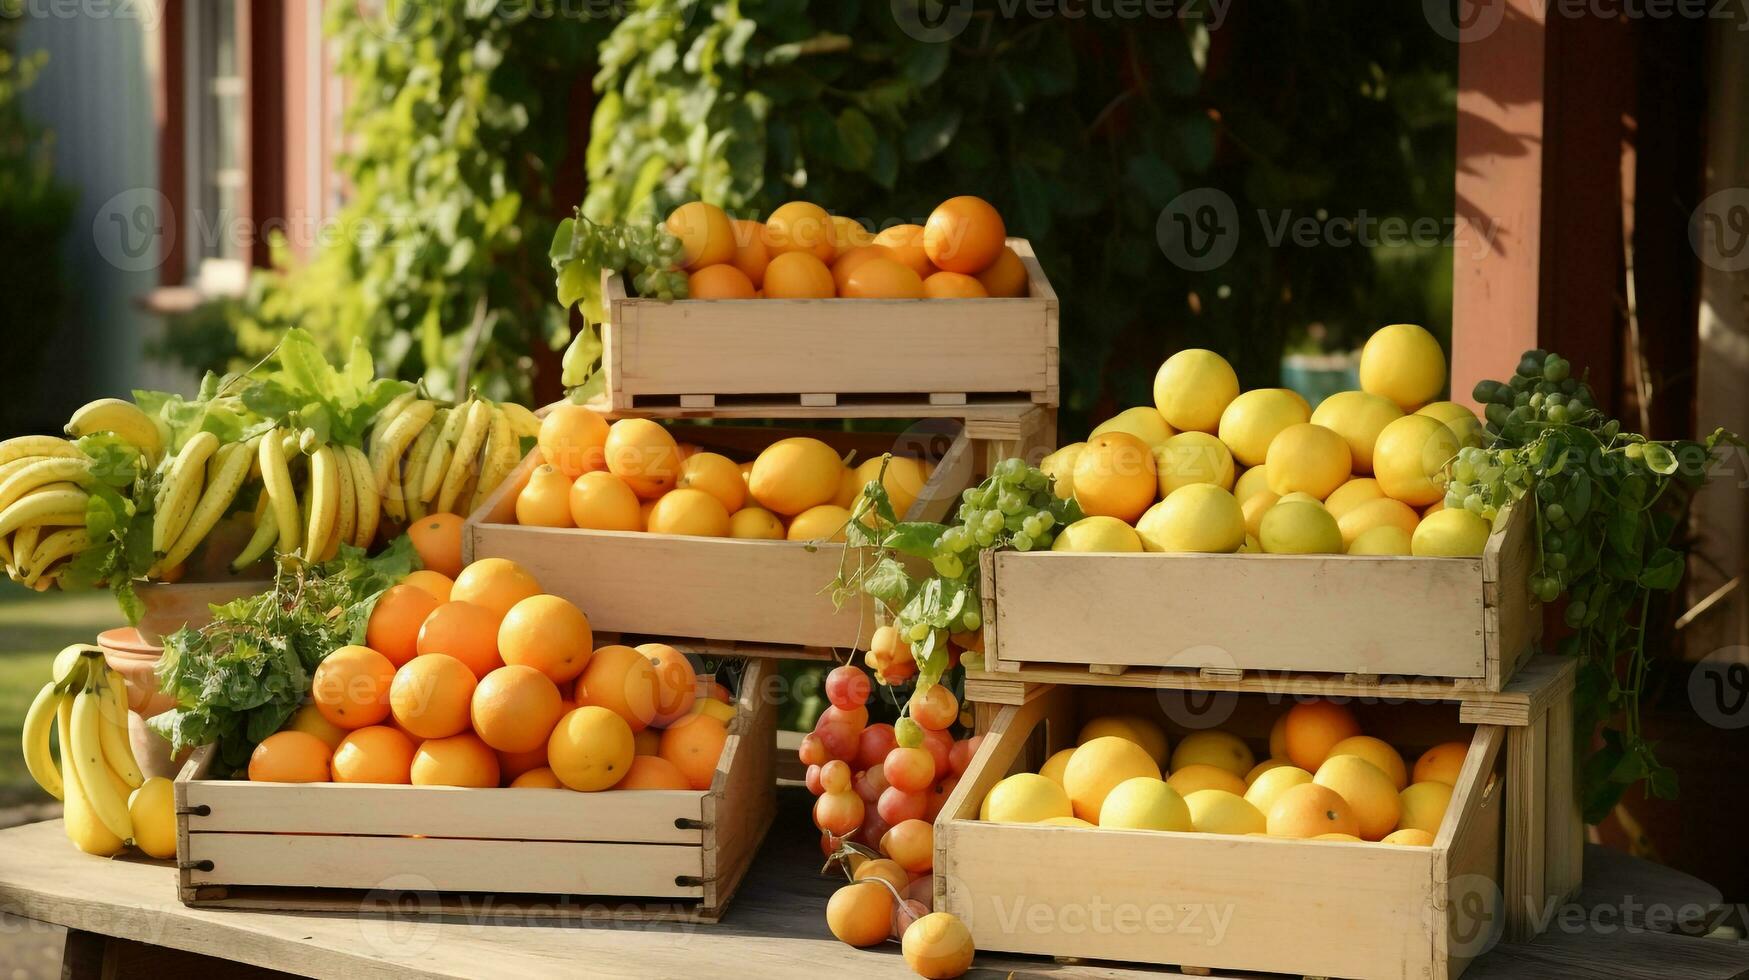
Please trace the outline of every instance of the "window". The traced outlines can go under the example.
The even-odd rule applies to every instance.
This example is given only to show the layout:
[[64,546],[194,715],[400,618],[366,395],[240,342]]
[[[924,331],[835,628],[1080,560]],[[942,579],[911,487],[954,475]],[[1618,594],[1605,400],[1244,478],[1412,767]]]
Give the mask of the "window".
[[247,271],[249,238],[243,226],[248,181],[245,154],[246,122],[246,92],[237,0],[191,0],[185,22],[185,86],[187,211],[181,225],[185,236],[188,280],[208,292],[232,292],[240,290]]

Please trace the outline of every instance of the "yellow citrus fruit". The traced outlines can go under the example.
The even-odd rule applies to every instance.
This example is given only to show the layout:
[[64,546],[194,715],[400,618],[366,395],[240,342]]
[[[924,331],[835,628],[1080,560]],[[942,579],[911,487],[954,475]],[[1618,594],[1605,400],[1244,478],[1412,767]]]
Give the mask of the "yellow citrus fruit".
[[1164,765],[1169,757],[1169,743],[1165,731],[1152,720],[1134,715],[1107,715],[1091,719],[1082,726],[1077,735],[1077,745],[1083,745],[1099,737],[1110,736],[1124,738],[1142,747],[1157,764]]
[[309,702],[297,709],[283,730],[298,731],[313,735],[320,739],[332,749],[337,746],[346,736],[349,730],[340,727],[327,720],[314,702]]
[[1074,815],[1090,822],[1099,823],[1102,806],[1112,789],[1127,779],[1144,776],[1159,782],[1160,768],[1147,751],[1131,740],[1115,736],[1100,736],[1080,745],[1071,757],[1064,771],[1064,787],[1071,801]]
[[575,527],[594,530],[635,531],[644,529],[638,496],[624,480],[605,470],[581,474],[572,484],[568,494],[568,504],[571,520]]
[[401,583],[424,591],[438,600],[440,604],[450,601],[454,580],[450,577],[430,569],[419,569],[408,574]]
[[1410,324],[1395,324],[1381,328],[1369,338],[1362,351],[1358,368],[1362,390],[1389,399],[1406,412],[1412,412],[1435,399],[1446,386],[1447,368],[1445,355],[1437,340],[1423,328]]
[[680,460],[678,445],[668,430],[650,419],[628,418],[615,421],[609,430],[604,449],[608,471],[622,479],[642,499],[655,499],[672,488],[679,474]]
[[1431,847],[1434,842],[1434,835],[1425,831],[1411,828],[1394,831],[1382,839],[1380,843],[1404,846]]
[[1461,447],[1480,447],[1483,443],[1486,434],[1482,423],[1471,409],[1464,405],[1450,401],[1439,401],[1422,406],[1415,414],[1430,416],[1439,420],[1451,429]]
[[945,200],[931,212],[924,227],[923,244],[925,252],[933,264],[943,270],[973,275],[983,271],[995,261],[1005,246],[1006,228],[1000,213],[988,202],[976,196],[962,195]]
[[694,536],[728,537],[730,522],[729,513],[719,498],[702,490],[688,488],[671,490],[656,501],[649,514],[647,530],[652,533]]
[[1336,521],[1318,503],[1302,500],[1282,500],[1264,514],[1259,526],[1258,538],[1264,552],[1272,554],[1340,554],[1344,551],[1342,537]]
[[1310,422],[1290,426],[1280,432],[1271,443],[1266,453],[1270,490],[1281,495],[1303,491],[1321,500],[1349,479],[1352,471],[1352,459],[1346,440],[1332,430]]
[[1419,514],[1412,508],[1398,500],[1382,496],[1354,507],[1336,521],[1346,550],[1362,534],[1374,528],[1387,525],[1396,527],[1406,534],[1414,535],[1420,520]]
[[1246,532],[1243,510],[1229,492],[1214,484],[1194,483],[1180,488],[1144,513],[1135,526],[1147,552],[1235,553],[1243,546]]
[[147,779],[128,796],[128,810],[134,833],[134,845],[150,857],[165,860],[177,857],[178,830],[173,781],[166,777],[154,776]]
[[1162,500],[1179,488],[1194,483],[1208,483],[1230,490],[1234,484],[1234,464],[1230,451],[1214,436],[1199,430],[1174,434],[1153,448],[1158,478],[1159,494]]
[[1038,822],[1041,825],[1083,828],[1095,828],[1097,825],[1073,816],[1066,817],[1054,817]]
[[682,464],[676,485],[677,489],[691,488],[704,491],[717,498],[726,510],[732,513],[740,509],[745,503],[747,488],[737,465],[725,456],[711,452],[700,452],[687,457]]
[[1262,812],[1240,795],[1220,789],[1202,789],[1184,796],[1189,811],[1193,828],[1196,832],[1232,835],[1259,834],[1266,832],[1266,819]]
[[735,257],[736,243],[733,225],[725,212],[717,206],[700,201],[694,201],[682,205],[671,212],[665,223],[666,229],[682,241],[682,267],[691,270],[731,261]]
[[1259,774],[1246,790],[1244,795],[1245,799],[1266,815],[1280,796],[1292,787],[1313,782],[1313,776],[1309,771],[1288,764],[1271,769]]
[[1277,502],[1291,502],[1295,501],[1307,503],[1317,506],[1323,509],[1322,505],[1322,501],[1308,493],[1301,491],[1295,491],[1281,496]]
[[1167,783],[1183,796],[1205,789],[1217,789],[1242,795],[1246,789],[1242,777],[1225,768],[1196,762],[1174,770],[1167,778]]
[[1318,770],[1314,777],[1315,784],[1334,790],[1348,803],[1356,818],[1359,836],[1365,840],[1378,841],[1396,828],[1401,810],[1397,787],[1386,773],[1360,755],[1339,755],[1333,753]]
[[1352,834],[1332,832],[1318,835],[1312,840],[1333,841],[1337,841],[1355,843],[1359,843],[1363,842],[1361,838]]
[[769,296],[771,269],[783,255],[799,252],[810,255],[822,263],[830,262],[836,253],[832,218],[824,209],[812,203],[797,201],[781,205],[770,214],[765,223],[767,246],[773,258],[767,269],[767,292]]
[[1453,741],[1436,745],[1424,752],[1416,761],[1411,782],[1437,781],[1454,786],[1461,772],[1467,754],[1468,746],[1465,742]]
[[1263,465],[1248,467],[1238,474],[1233,487],[1234,495],[1242,504],[1258,493],[1268,491],[1267,467]]
[[1032,823],[1054,817],[1072,816],[1072,809],[1068,796],[1061,785],[1045,776],[1031,773],[1020,773],[1006,777],[990,790],[988,805],[989,820],[997,822],[1018,823]]
[[822,441],[809,437],[792,437],[778,441],[762,451],[755,461],[749,476],[749,486],[752,496],[763,507],[779,515],[794,516],[809,508],[832,501],[838,491],[843,465],[836,451]]
[[1243,778],[1256,764],[1253,753],[1243,740],[1227,732],[1215,731],[1202,731],[1185,735],[1171,754],[1170,767],[1174,772],[1189,765],[1204,764],[1227,770]]
[[1379,434],[1386,425],[1403,415],[1403,411],[1389,399],[1362,391],[1346,391],[1334,394],[1323,400],[1311,415],[1311,422],[1326,427],[1341,436],[1351,450],[1353,470],[1358,473],[1371,473],[1373,449]]
[[888,249],[892,257],[911,268],[922,279],[926,279],[938,271],[927,255],[923,245],[924,226],[913,224],[901,224],[884,229],[875,236],[875,243]]
[[823,261],[811,253],[791,251],[776,255],[767,266],[763,291],[766,299],[819,299],[834,297],[836,287],[830,270]]
[[1445,509],[1424,518],[1415,529],[1411,541],[1411,554],[1425,557],[1469,557],[1482,555],[1492,530],[1489,522],[1466,509]]
[[848,509],[831,504],[821,504],[804,511],[793,518],[787,530],[786,539],[792,541],[812,541],[821,540],[839,542],[845,541],[846,527],[852,514]]
[[1287,767],[1291,767],[1291,763],[1286,760],[1270,758],[1257,762],[1245,775],[1244,780],[1248,790],[1260,776],[1273,769]]
[[[932,472],[930,466],[912,457],[882,455],[867,459],[855,468],[853,477],[857,491],[879,478],[897,515],[903,520],[922,493]],[[850,504],[839,504],[848,508]]]
[[1411,540],[1410,535],[1397,526],[1388,524],[1372,528],[1357,535],[1347,548],[1347,554],[1358,556],[1409,556],[1411,552]]
[[1248,537],[1255,538],[1259,535],[1261,522],[1264,515],[1282,498],[1270,491],[1265,490],[1252,495],[1241,504],[1241,510],[1245,525],[1245,529]]
[[1151,776],[1139,776],[1123,780],[1113,787],[1105,797],[1096,822],[1102,828],[1186,832],[1194,829],[1189,809],[1181,793],[1166,782]]
[[1054,480],[1053,493],[1058,499],[1070,499],[1073,495],[1073,471],[1080,454],[1085,448],[1086,442],[1077,442],[1061,448],[1046,456],[1039,464],[1041,471]]
[[831,236],[835,247],[840,254],[849,248],[872,245],[875,236],[857,219],[843,215],[831,215]]
[[749,277],[735,265],[725,263],[702,267],[688,275],[688,298],[699,300],[734,300],[755,298],[755,288]]
[[1352,808],[1336,791],[1313,783],[1304,783],[1287,789],[1276,798],[1266,816],[1267,833],[1271,836],[1310,839],[1333,833],[1357,836],[1359,825]]
[[933,299],[952,299],[987,298],[989,294],[983,284],[975,277],[961,273],[944,271],[935,273],[923,281],[923,289],[925,297]]
[[1445,508],[1443,498],[1429,505],[1422,510],[1421,515],[1424,518]]
[[554,727],[547,741],[549,765],[557,779],[570,789],[582,791],[599,791],[611,788],[629,772],[634,756],[634,738],[630,727],[622,717],[604,707],[584,706],[573,709],[562,717]]
[[1374,474],[1386,495],[1417,507],[1425,506],[1443,498],[1445,484],[1444,467],[1457,453],[1459,445],[1451,430],[1437,419],[1422,415],[1407,415],[1387,425],[1380,435],[1374,450]]
[[1056,751],[1040,769],[1040,774],[1062,785],[1064,781],[1064,774],[1069,761],[1075,750],[1073,746]]
[[990,266],[975,275],[990,297],[1022,297],[1028,295],[1029,277],[1025,265],[1012,248],[1005,245]]
[[552,465],[572,480],[586,471],[605,469],[604,445],[609,429],[609,423],[595,412],[581,405],[563,403],[552,408],[542,420],[537,441],[544,461]]
[[766,267],[769,263],[770,253],[766,243],[766,231],[763,223],[749,220],[731,219],[736,248],[731,263],[746,276],[756,290],[762,286]]
[[1174,430],[1154,407],[1142,406],[1125,410],[1101,423],[1092,430],[1090,438],[1110,432],[1124,432],[1134,436],[1151,449],[1161,445],[1174,434]]
[[781,520],[769,511],[754,505],[737,511],[730,516],[729,537],[744,539],[784,540],[785,536],[785,528]]
[[1326,510],[1340,522],[1343,516],[1355,507],[1385,495],[1376,480],[1369,477],[1358,477],[1349,480],[1333,491],[1323,501]]
[[1246,554],[1258,554],[1262,553],[1262,549],[1257,537],[1253,534],[1248,532],[1245,537],[1245,541],[1237,553]]
[[1287,757],[1297,766],[1309,772],[1315,772],[1329,756],[1331,749],[1345,739],[1361,733],[1359,722],[1347,706],[1327,701],[1309,701],[1294,705],[1286,715],[1284,738]]
[[1437,837],[1453,792],[1453,786],[1440,781],[1413,782],[1399,794],[1401,814],[1398,825],[1399,829],[1420,830]]
[[1116,518],[1104,516],[1087,517],[1069,525],[1059,532],[1052,545],[1052,551],[1096,553],[1105,552],[1133,553],[1144,551],[1142,541],[1133,528]]
[[526,526],[563,527],[572,526],[568,498],[572,481],[551,464],[542,464],[533,470],[515,502],[516,523]]
[[975,955],[975,947],[970,930],[960,918],[948,912],[931,912],[917,919],[905,929],[901,941],[901,950],[906,966],[919,976],[933,980],[960,977],[969,970]]
[[894,259],[877,257],[858,263],[844,278],[842,287],[838,291],[840,297],[874,299],[924,299],[923,282],[913,270]]
[[1176,352],[1162,364],[1155,377],[1153,388],[1155,407],[1167,423],[1177,430],[1213,433],[1218,429],[1223,411],[1240,393],[1239,381],[1231,365],[1220,355],[1212,351],[1192,348]]
[[1223,409],[1218,428],[1219,439],[1226,444],[1236,460],[1247,467],[1265,464],[1270,444],[1280,432],[1290,426],[1308,422],[1310,415],[1303,398],[1288,389],[1274,388],[1248,391],[1238,395]]
[[1329,757],[1348,755],[1358,756],[1371,763],[1390,778],[1396,791],[1408,786],[1408,774],[1407,767],[1400,753],[1382,740],[1371,736],[1359,735],[1343,739],[1330,749]]
[[1128,432],[1111,431],[1091,437],[1076,458],[1072,477],[1075,496],[1084,514],[1091,516],[1111,516],[1127,522],[1135,522],[1155,500],[1158,488],[1154,459],[1146,443]]

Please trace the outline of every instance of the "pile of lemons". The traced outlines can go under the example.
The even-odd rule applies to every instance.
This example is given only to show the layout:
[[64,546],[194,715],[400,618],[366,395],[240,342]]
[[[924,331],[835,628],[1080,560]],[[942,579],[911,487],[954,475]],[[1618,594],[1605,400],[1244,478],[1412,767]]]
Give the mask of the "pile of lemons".
[[1462,447],[1481,445],[1483,426],[1470,408],[1438,398],[1447,385],[1446,358],[1436,339],[1420,326],[1399,323],[1374,332],[1360,354],[1360,389],[1333,394],[1315,407],[1286,387],[1241,391],[1236,373],[1222,356],[1202,348],[1179,351],[1162,364],[1154,383],[1154,405],[1128,409],[1095,428],[1087,441],[1063,447],[1040,463],[1062,497],[1074,496],[1087,517],[1062,531],[1052,548],[1059,551],[1475,556],[1481,554],[1492,529],[1488,521],[1466,510],[1443,508],[1447,465]]

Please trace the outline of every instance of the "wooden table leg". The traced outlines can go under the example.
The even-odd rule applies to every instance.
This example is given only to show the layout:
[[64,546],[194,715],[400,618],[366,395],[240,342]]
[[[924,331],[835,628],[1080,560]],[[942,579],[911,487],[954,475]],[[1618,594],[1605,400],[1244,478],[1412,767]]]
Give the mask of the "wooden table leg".
[[61,980],[115,980],[134,977],[193,976],[241,980],[293,980],[295,975],[180,950],[77,930],[68,929],[63,953]]
[[95,980],[104,976],[103,968],[107,942],[107,936],[68,928],[64,944],[61,974],[62,980]]

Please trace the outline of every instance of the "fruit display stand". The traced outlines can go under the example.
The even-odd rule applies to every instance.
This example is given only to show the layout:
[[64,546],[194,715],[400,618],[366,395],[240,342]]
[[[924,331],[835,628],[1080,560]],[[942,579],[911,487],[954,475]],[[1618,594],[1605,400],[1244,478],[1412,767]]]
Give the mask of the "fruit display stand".
[[210,748],[197,753],[176,780],[180,898],[189,906],[313,912],[357,912],[370,891],[388,888],[417,893],[419,913],[581,921],[602,919],[714,922],[722,915],[756,854],[773,817],[775,701],[767,691],[770,663],[749,658],[742,675],[734,718],[711,787],[706,791],[641,790],[582,793],[566,789],[483,789],[434,786],[260,783],[209,779]]
[[629,296],[622,276],[604,272],[602,286],[608,317],[601,330],[609,407],[623,412],[666,405],[705,409],[739,403],[816,407],[872,402],[939,406],[1018,398],[1045,405],[1058,404],[1058,300],[1026,239],[1007,240],[1028,270],[1028,296],[1012,298],[913,300],[687,300],[668,302]]
[[[1125,705],[1183,697],[1186,718],[1231,709],[1228,730],[1259,743],[1290,696],[1366,697],[1342,684],[1254,686],[1235,693],[1233,681],[1186,690],[1014,684],[975,674],[968,682],[968,696],[1009,696],[989,717],[980,748],[936,822],[936,906],[964,917],[980,949],[1306,975],[1452,978],[1497,938],[1526,939],[1580,886],[1583,829],[1574,793],[1571,729],[1574,663],[1547,655],[1531,661],[1507,691],[1454,703],[1381,696],[1356,706],[1408,745],[1421,746],[1456,737],[1470,743],[1464,766],[1432,848],[1321,841],[991,823],[976,819],[983,796],[1007,774],[1035,769],[1051,753],[1073,743],[1083,712],[1121,712]],[[1074,915],[1096,901],[1107,910],[1132,910],[1131,928],[1096,930]],[[1208,915],[1230,916],[1216,935]]]
[[1531,654],[1541,629],[1541,611],[1527,584],[1536,557],[1528,513],[1510,512],[1477,558],[1253,554],[1105,554],[987,551],[981,557],[987,670],[1038,682],[1178,685],[1186,678],[1240,678],[1260,672],[1335,675],[1365,683],[1404,684],[1454,693],[1500,691]]

